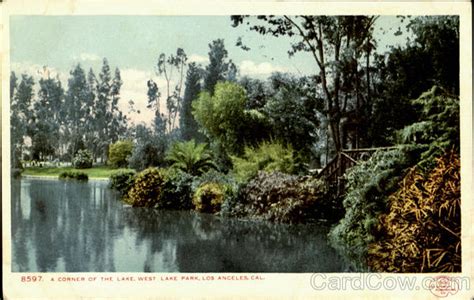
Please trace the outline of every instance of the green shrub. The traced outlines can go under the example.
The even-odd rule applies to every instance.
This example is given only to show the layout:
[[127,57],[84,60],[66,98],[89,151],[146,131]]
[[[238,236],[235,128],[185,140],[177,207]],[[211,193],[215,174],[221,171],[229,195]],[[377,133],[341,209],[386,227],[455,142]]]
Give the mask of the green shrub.
[[369,160],[361,162],[350,169],[345,175],[347,191],[343,201],[343,204],[346,211],[344,217],[340,220],[339,224],[332,229],[329,235],[332,245],[352,264],[355,269],[360,271],[367,270],[367,257],[368,245],[375,240],[375,232],[378,225],[378,217],[385,209],[387,201],[388,195],[396,189],[398,183],[404,174],[405,169],[413,165],[415,161],[416,153],[417,148],[407,147],[383,152],[385,151],[376,152]]
[[212,182],[208,182],[198,187],[193,197],[193,203],[196,210],[202,212],[212,213],[219,212],[222,204],[223,204],[225,197],[226,190],[226,186],[218,183]]
[[69,179],[83,181],[88,181],[88,176],[86,173],[77,171],[66,171],[61,173],[60,173],[58,177],[60,179],[67,180]]
[[136,172],[132,170],[125,169],[123,170],[119,170],[115,172],[110,175],[110,188],[118,190],[122,196],[125,196],[128,192],[134,183],[134,179],[136,174]]
[[73,159],[72,163],[74,167],[78,169],[82,169],[91,168],[93,163],[92,154],[87,150],[79,150]]
[[109,150],[109,156],[108,158],[111,165],[118,168],[123,167],[127,167],[128,165],[128,161],[131,155],[132,155],[133,147],[133,143],[130,141],[118,141],[115,143],[110,145]]
[[239,200],[230,210],[230,214],[235,216],[257,218],[279,222],[292,223],[303,222],[316,219],[327,219],[332,212],[331,200],[326,195],[325,185],[322,181],[306,176],[298,176],[286,174],[279,172],[258,172],[257,176],[250,180],[248,184],[242,187],[239,192]]
[[172,163],[172,167],[183,171],[195,176],[198,176],[203,173],[208,171],[209,169],[216,168],[212,158],[212,153],[206,148],[206,144],[202,143],[197,143],[193,140],[185,142],[177,142],[172,145],[171,148],[167,154],[166,160]]
[[137,174],[134,183],[130,189],[125,200],[125,201],[134,206],[147,207],[154,207],[158,206],[160,199],[161,193],[163,189],[165,182],[165,177],[166,175],[164,170],[155,168],[149,168]]
[[257,148],[247,147],[245,149],[245,153],[243,158],[231,156],[232,161],[234,166],[233,171],[237,179],[242,182],[248,181],[248,180],[256,175],[258,171],[262,170],[267,172],[278,171],[291,174],[295,171],[295,163],[294,152],[291,147],[284,147],[281,143],[275,142],[262,142]]
[[172,169],[167,172],[158,207],[161,208],[173,209],[188,210],[193,208],[192,199],[193,191],[192,186],[193,180],[193,176],[185,172],[178,170],[174,170]]

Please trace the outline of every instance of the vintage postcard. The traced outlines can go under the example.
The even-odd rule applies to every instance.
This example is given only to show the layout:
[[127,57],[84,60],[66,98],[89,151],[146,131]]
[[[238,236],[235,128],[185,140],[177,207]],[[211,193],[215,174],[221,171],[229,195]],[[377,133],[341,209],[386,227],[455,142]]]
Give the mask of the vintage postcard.
[[368,298],[473,299],[472,98],[472,55],[471,4],[467,2],[284,2],[236,2],[12,1],[2,2],[2,212],[3,298],[10,299],[313,298]]

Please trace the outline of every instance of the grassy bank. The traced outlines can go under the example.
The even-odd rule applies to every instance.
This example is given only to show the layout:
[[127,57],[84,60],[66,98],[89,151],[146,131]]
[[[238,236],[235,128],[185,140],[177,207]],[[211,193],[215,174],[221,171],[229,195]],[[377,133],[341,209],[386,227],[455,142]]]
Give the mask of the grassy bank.
[[108,166],[96,166],[98,167],[93,167],[89,169],[76,169],[72,167],[28,167],[23,171],[22,175],[39,176],[48,176],[57,177],[61,173],[67,171],[80,171],[85,173],[91,178],[104,178],[102,179],[108,178],[113,173],[120,169],[113,168]]

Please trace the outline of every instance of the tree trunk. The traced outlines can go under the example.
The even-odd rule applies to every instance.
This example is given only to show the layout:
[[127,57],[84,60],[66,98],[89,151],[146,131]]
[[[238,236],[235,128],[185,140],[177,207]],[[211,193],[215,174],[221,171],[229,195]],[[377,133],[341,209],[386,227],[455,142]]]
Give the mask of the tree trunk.
[[334,116],[329,116],[329,121],[331,130],[331,134],[334,142],[336,152],[338,153],[343,150],[342,149],[341,139],[340,128],[340,117]]

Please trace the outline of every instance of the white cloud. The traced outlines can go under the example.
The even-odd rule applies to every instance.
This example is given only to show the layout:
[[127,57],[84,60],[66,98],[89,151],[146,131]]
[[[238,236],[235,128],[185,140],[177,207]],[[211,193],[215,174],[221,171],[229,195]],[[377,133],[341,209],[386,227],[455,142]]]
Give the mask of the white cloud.
[[35,82],[39,81],[39,79],[48,77],[53,78],[59,77],[61,81],[65,79],[65,75],[53,67],[50,67],[46,65],[42,65],[27,63],[11,63],[11,71],[15,72],[17,77],[20,77],[24,73],[34,77]]
[[274,72],[286,72],[287,70],[283,67],[275,65],[273,65],[267,62],[259,63],[255,63],[254,61],[246,60],[245,60],[240,63],[239,67],[240,75],[245,76],[245,75],[255,77],[267,77],[273,73]]
[[102,58],[98,55],[93,53],[82,53],[78,55],[75,55],[72,57],[74,61],[81,61],[85,62],[86,61],[91,62],[100,61],[101,59]]
[[209,61],[208,57],[199,55],[197,54],[191,54],[188,58],[188,62],[194,62],[200,64],[208,64],[209,62]]
[[83,61],[99,61],[101,59],[98,55],[91,53],[81,53],[79,56],[79,58]]

